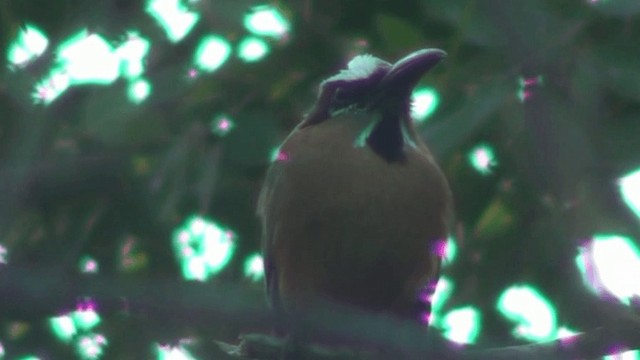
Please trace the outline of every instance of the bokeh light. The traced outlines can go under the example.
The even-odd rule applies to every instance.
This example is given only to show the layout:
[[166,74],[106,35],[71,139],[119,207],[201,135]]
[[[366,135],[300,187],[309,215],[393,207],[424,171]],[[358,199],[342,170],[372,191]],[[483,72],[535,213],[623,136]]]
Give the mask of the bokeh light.
[[142,102],[150,95],[151,91],[151,84],[147,80],[140,78],[130,83],[128,89],[128,97],[131,102],[138,104]]
[[544,80],[542,76],[535,76],[531,77],[521,77],[518,79],[519,87],[517,94],[518,99],[522,102],[529,100],[533,96],[534,92],[534,88],[543,84],[543,80]]
[[7,264],[8,262],[8,250],[4,245],[0,244],[0,264]]
[[603,357],[604,360],[640,360],[640,350],[630,350],[626,351],[622,351]]
[[68,342],[81,332],[85,332],[94,328],[100,324],[101,320],[100,316],[94,309],[95,306],[92,301],[86,301],[76,310],[71,313],[60,315],[49,319],[49,324],[54,335],[59,339],[65,342]]
[[52,69],[50,74],[35,85],[35,89],[32,95],[33,99],[37,103],[49,104],[61,95],[65,91],[69,88],[71,81],[67,73],[60,69]]
[[63,315],[54,317],[49,320],[50,327],[54,335],[59,339],[66,342],[70,341],[77,332],[77,329],[73,319],[70,315]]
[[458,249],[457,243],[456,242],[454,238],[450,236],[450,237],[447,238],[445,248],[443,259],[443,266],[447,266],[453,263],[457,255]]
[[120,60],[109,42],[99,35],[94,33],[90,33],[86,30],[82,30],[77,34],[61,44],[58,48],[57,52],[58,56],[58,66],[64,70],[73,85],[80,84],[110,84],[118,78],[120,71]]
[[582,248],[575,260],[577,265],[581,272],[586,283],[597,293],[612,294],[625,304],[629,304],[634,297],[640,297],[640,251],[631,238],[618,235],[604,234],[597,234]]
[[99,359],[103,355],[104,347],[108,344],[107,339],[103,335],[99,334],[88,334],[79,337],[75,343],[76,351],[80,359],[84,360]]
[[270,162],[274,162],[287,161],[289,160],[289,155],[286,151],[281,151],[279,146],[275,148],[270,152],[270,159],[269,157]]
[[640,169],[637,169],[632,172],[622,177],[618,181],[618,183],[622,197],[624,201],[630,209],[634,212],[636,216],[640,218]]
[[79,268],[82,273],[86,273],[91,274],[98,273],[99,269],[99,265],[97,261],[93,258],[89,256],[85,255],[80,259],[79,264]]
[[158,360],[196,360],[196,358],[191,355],[187,350],[180,346],[173,346],[157,345],[156,348],[157,357],[155,358]]
[[225,38],[217,35],[209,35],[201,40],[195,52],[194,59],[195,66],[200,69],[207,72],[213,72],[226,62],[231,53],[231,46]]
[[87,84],[98,84],[103,85],[110,84],[119,77],[120,61],[109,43],[97,34],[91,34],[86,30],[82,30],[58,46],[56,64],[47,76],[35,85],[33,96],[37,102],[48,104],[52,102],[72,85]]
[[434,88],[428,87],[421,87],[414,90],[412,94],[412,102],[411,113],[414,120],[418,122],[423,122],[433,114],[439,105],[440,99],[438,92]]
[[442,321],[441,326],[443,330],[443,335],[451,341],[461,344],[470,344],[475,343],[480,331],[480,327],[481,319],[479,311],[476,308],[469,306],[457,309],[451,311],[445,315]]
[[133,81],[129,89],[129,96],[132,101],[137,103],[143,100],[148,94],[149,87],[140,82],[139,76],[145,72],[144,60],[150,48],[150,42],[146,39],[139,36],[137,32],[132,31],[127,34],[127,39],[119,47],[114,49],[109,41],[97,34],[89,32],[85,29],[68,38],[59,45],[56,52],[56,60],[49,73],[40,81],[36,84],[33,96],[36,101],[46,105],[52,102],[71,86],[86,84],[108,85],[113,83],[120,75]]
[[146,12],[152,16],[166,32],[168,39],[172,42],[179,42],[190,32],[200,19],[200,15],[198,13],[191,11],[179,0],[147,0]]
[[244,263],[244,276],[254,282],[261,280],[264,276],[264,266],[263,259],[261,255],[256,253],[247,257]]
[[497,164],[495,153],[492,147],[486,144],[480,144],[471,150],[468,156],[470,162],[473,168],[477,170],[481,175],[487,175],[491,173],[493,169]]
[[290,24],[284,17],[277,8],[265,5],[253,8],[244,18],[244,27],[255,35],[267,36],[279,39],[285,38],[290,30]]
[[31,24],[25,24],[24,28],[20,29],[14,41],[9,46],[7,55],[9,64],[18,67],[23,67],[27,65],[36,58],[43,54],[48,45],[48,40],[45,34],[35,26]]
[[246,37],[239,43],[238,48],[238,55],[240,59],[246,62],[255,62],[260,60],[267,55],[270,50],[269,45],[264,41],[256,37]]
[[76,328],[86,331],[91,329],[95,327],[100,324],[101,320],[100,316],[95,310],[91,308],[85,309],[79,309],[73,312],[71,316]]
[[142,75],[145,69],[144,60],[148,53],[151,45],[150,41],[142,37],[136,32],[131,31],[127,35],[127,40],[115,50],[115,53],[121,61],[121,75],[126,78],[133,79]]
[[559,327],[556,333],[556,337],[559,341],[561,345],[566,346],[573,346],[581,333],[565,327]]
[[580,332],[566,328],[567,327],[561,327],[559,328],[558,329],[557,334],[556,334],[558,338],[568,338],[573,337],[580,334]]
[[205,281],[211,276],[216,274],[224,268],[231,259],[235,248],[233,232],[220,226],[214,222],[198,216],[193,216],[175,231],[173,237],[173,245],[175,254],[181,265],[183,277],[188,280],[194,280]]
[[557,335],[557,329],[556,310],[547,299],[540,294],[537,290],[530,286],[526,285],[515,285],[505,290],[499,298],[497,305],[497,309],[504,317],[513,322],[516,326],[513,332],[514,336],[520,338],[533,341],[543,341],[555,339]]
[[213,117],[211,124],[211,129],[212,133],[222,137],[228,134],[235,126],[235,122],[232,118],[225,114],[220,114]]
[[440,320],[442,312],[443,307],[446,302],[451,296],[453,292],[454,286],[452,281],[446,276],[441,276],[437,283],[434,293],[431,298],[431,308],[432,312],[430,322],[432,324],[435,326],[440,327],[441,323]]

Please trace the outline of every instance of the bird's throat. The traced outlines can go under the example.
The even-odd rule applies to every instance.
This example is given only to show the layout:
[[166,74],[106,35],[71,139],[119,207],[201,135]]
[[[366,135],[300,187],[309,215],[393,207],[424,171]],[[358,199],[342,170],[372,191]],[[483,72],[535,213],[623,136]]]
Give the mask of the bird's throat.
[[366,139],[367,145],[377,154],[389,162],[395,162],[403,160],[405,156],[404,149],[405,141],[402,126],[402,121],[397,114],[383,112],[381,118],[372,128]]

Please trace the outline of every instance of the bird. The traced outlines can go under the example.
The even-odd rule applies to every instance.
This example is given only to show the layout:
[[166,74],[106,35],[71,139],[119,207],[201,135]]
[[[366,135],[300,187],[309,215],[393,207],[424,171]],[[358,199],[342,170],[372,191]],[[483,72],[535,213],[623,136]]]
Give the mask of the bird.
[[342,71],[321,82],[316,102],[280,146],[269,167],[258,199],[257,212],[262,228],[261,244],[265,274],[265,285],[268,303],[278,316],[303,308],[312,299],[320,299],[350,306],[370,312],[423,322],[430,309],[427,293],[432,290],[439,277],[443,252],[442,245],[448,235],[452,213],[452,194],[446,178],[424,141],[419,136],[411,114],[411,95],[422,76],[447,56],[443,50],[426,48],[413,52],[393,64],[368,54],[355,56]]

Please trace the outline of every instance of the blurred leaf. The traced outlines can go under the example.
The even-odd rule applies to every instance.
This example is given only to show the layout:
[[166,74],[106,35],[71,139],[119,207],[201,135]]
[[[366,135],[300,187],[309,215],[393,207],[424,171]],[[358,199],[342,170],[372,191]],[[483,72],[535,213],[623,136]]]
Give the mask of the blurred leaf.
[[501,198],[496,197],[485,210],[476,224],[474,231],[475,235],[481,238],[487,239],[499,237],[510,230],[514,223],[514,219],[512,215],[512,211],[509,209]]
[[623,17],[627,18],[636,14],[640,12],[640,2],[636,0],[598,0],[596,1],[591,1],[593,7],[602,12],[606,14]]
[[[267,113],[245,113],[237,116],[238,125],[224,140],[224,150],[225,162],[233,166],[247,167],[260,166],[266,165],[270,160],[270,155],[272,151],[278,144],[279,139],[277,133],[277,122]],[[255,135],[260,133],[260,137]]]
[[503,77],[499,77],[478,87],[472,95],[463,100],[463,104],[455,112],[441,118],[431,126],[426,127],[423,133],[431,149],[438,158],[459,147],[470,138],[488,122],[491,116],[501,108],[506,102],[515,100],[515,85]]
[[453,2],[445,0],[438,0],[434,1],[424,1],[425,12],[430,16],[439,16],[455,28],[461,38],[468,43],[479,46],[498,46],[505,45],[507,41],[505,34],[497,28],[496,24],[486,12],[479,10],[475,0],[459,1]]
[[419,28],[400,18],[391,15],[383,14],[378,14],[376,17],[376,27],[387,49],[391,52],[402,52],[419,47],[424,46],[425,40]]
[[596,50],[596,57],[601,65],[602,76],[610,88],[619,94],[630,97],[637,101],[640,100],[640,49],[637,47],[615,45],[611,44]]

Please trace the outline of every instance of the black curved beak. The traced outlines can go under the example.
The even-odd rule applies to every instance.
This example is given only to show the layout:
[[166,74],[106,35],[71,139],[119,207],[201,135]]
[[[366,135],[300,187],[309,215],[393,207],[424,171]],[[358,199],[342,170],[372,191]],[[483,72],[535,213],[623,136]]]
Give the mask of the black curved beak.
[[423,49],[412,53],[396,62],[381,81],[379,85],[382,89],[400,92],[403,95],[407,95],[415,86],[423,75],[440,62],[447,55],[445,51],[438,49]]

